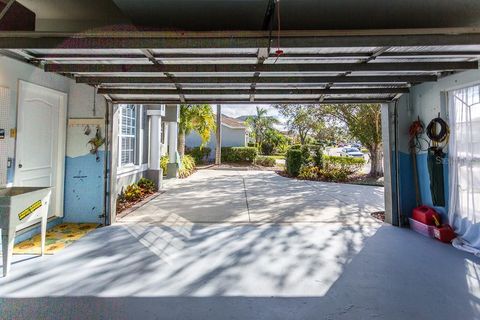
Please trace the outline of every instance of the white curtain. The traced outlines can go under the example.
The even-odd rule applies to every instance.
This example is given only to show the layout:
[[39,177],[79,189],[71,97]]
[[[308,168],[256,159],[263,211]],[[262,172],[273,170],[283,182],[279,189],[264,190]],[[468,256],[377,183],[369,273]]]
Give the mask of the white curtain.
[[480,85],[454,91],[449,96],[450,103],[449,112],[451,134],[449,146],[449,207],[448,212],[449,222],[453,227],[459,238],[454,240],[453,245],[458,248],[480,256]]

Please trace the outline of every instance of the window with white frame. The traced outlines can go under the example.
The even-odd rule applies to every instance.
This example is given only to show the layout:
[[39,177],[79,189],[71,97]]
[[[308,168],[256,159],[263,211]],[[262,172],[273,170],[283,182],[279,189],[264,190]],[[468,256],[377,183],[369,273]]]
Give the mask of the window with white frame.
[[120,105],[119,116],[119,166],[122,167],[135,164],[137,137],[137,125],[138,123],[136,105]]

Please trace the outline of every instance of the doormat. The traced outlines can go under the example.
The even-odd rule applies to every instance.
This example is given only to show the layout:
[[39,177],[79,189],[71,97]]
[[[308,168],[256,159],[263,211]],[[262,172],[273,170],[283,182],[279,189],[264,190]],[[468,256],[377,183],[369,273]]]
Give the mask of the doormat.
[[[86,235],[100,226],[99,224],[93,223],[62,223],[46,231],[45,250],[43,254],[52,255],[60,251],[74,242],[82,238]],[[14,254],[40,254],[41,240],[40,234],[38,234],[29,239],[22,242],[14,246]]]

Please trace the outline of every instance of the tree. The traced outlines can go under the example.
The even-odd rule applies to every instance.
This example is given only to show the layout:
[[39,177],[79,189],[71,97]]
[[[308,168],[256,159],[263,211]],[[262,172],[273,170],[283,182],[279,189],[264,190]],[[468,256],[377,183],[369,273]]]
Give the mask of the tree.
[[317,107],[316,112],[319,118],[341,121],[346,125],[350,134],[361,142],[364,147],[369,151],[371,166],[369,175],[373,177],[383,176],[382,156],[383,158],[382,141],[381,116],[380,104],[337,104],[335,105],[322,105]]
[[290,132],[295,133],[298,137],[300,141],[300,144],[304,145],[307,141],[308,135],[317,130],[320,125],[318,117],[316,117],[311,105],[295,104],[284,104],[282,105],[277,105],[273,106],[279,111],[279,113],[287,119],[287,126]]
[[195,131],[200,137],[202,142],[201,146],[205,146],[210,139],[211,133],[215,128],[215,116],[210,105],[206,104],[200,105],[180,105],[180,115],[178,139],[178,151],[181,157],[183,157],[185,150],[185,138],[190,132]]
[[315,138],[317,142],[325,146],[335,144],[339,142],[345,142],[351,140],[351,137],[346,126],[343,122],[337,121],[329,121],[328,123],[323,121],[319,121],[319,124],[315,131],[312,134]]
[[270,155],[279,147],[280,147],[288,142],[287,137],[284,136],[279,130],[272,128],[268,128],[265,132],[263,140],[261,144],[261,150],[262,154],[266,155]]
[[274,125],[280,122],[275,118],[267,115],[267,110],[263,108],[256,106],[256,115],[247,117],[246,122],[250,127],[252,131],[255,141],[256,147],[261,147],[262,143],[265,138],[265,135],[268,129],[272,129]]

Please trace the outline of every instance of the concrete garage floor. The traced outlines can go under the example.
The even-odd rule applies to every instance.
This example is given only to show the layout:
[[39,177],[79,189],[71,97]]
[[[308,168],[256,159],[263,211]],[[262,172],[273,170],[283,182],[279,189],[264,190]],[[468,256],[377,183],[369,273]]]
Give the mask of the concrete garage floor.
[[166,193],[113,226],[97,230],[56,255],[41,258],[16,255],[10,278],[0,279],[0,319],[303,319],[480,319],[480,263],[479,259],[406,230],[384,225],[369,217],[368,211],[381,208],[382,191],[378,188],[307,182],[286,179],[269,172],[200,171],[189,179],[172,183]]

